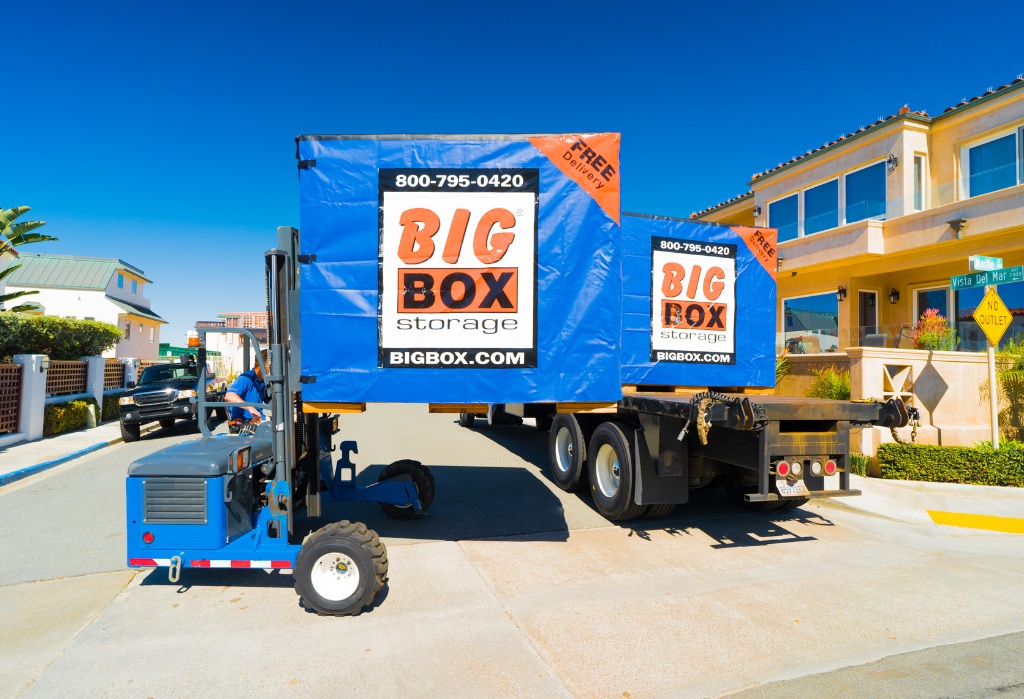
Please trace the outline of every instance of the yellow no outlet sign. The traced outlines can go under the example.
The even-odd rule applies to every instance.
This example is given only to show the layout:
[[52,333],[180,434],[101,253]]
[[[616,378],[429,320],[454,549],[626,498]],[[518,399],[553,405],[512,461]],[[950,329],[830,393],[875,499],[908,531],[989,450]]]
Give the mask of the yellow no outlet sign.
[[997,345],[1005,331],[1012,321],[1012,315],[993,287],[988,290],[973,315],[974,320],[981,328],[993,346]]

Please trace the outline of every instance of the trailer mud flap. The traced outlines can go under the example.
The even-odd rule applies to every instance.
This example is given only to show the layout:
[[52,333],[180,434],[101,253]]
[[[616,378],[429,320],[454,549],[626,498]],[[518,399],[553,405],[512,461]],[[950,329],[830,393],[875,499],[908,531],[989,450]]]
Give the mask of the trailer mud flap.
[[689,475],[686,443],[678,441],[677,437],[683,426],[683,419],[639,413],[641,427],[635,431],[634,448],[634,468],[635,478],[634,499],[637,504],[681,504],[688,501],[689,489]]

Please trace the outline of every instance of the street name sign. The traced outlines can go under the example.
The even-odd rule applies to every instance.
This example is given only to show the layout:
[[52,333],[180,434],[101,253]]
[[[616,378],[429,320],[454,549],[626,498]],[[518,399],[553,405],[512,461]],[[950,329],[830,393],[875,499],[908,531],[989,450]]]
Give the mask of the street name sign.
[[993,287],[985,295],[973,315],[975,321],[983,331],[993,347],[996,346],[1007,328],[1012,321],[1012,316],[1009,310],[999,297]]
[[1024,281],[1024,266],[1019,265],[1013,267],[974,272],[964,275],[957,275],[950,278],[950,285],[953,290],[958,290],[1007,283]]
[[969,257],[969,269],[973,271],[987,271],[1003,268],[1003,262],[1002,258],[975,255]]

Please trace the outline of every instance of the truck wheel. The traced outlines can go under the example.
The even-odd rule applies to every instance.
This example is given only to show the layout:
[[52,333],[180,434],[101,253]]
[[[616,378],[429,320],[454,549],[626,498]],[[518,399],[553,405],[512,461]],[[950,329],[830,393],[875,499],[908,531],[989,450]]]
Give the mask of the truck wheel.
[[470,428],[474,426],[475,422],[475,414],[466,412],[460,412],[459,416],[458,423],[461,427]]
[[654,519],[666,516],[672,512],[676,505],[671,503],[667,504],[663,504],[649,505],[647,511],[643,516],[644,519]]
[[[729,477],[722,480],[722,487],[728,498],[741,508],[754,512],[766,512],[778,509],[784,505],[787,501],[781,499],[772,501],[752,502],[745,500],[744,496],[749,493],[757,493],[757,485],[744,485],[740,483],[734,478]],[[770,484],[774,487],[774,480]]]
[[[378,478],[378,482],[390,480],[413,483],[424,512],[428,510],[432,502],[435,492],[435,484],[433,476],[427,467],[414,460],[399,460],[385,467]],[[419,516],[415,511],[411,503],[404,505],[397,505],[386,503],[379,503],[383,512],[394,519],[405,520],[413,519]]]
[[174,426],[175,421],[172,417],[167,419],[163,419],[159,420],[159,424],[162,429],[168,429]]
[[546,415],[539,416],[535,418],[536,424],[536,428],[540,431],[549,431],[551,428],[553,423],[554,415],[550,414],[544,414]]
[[141,435],[141,424],[127,424],[121,420],[120,424],[120,428],[122,439],[126,443],[138,441]]
[[308,537],[298,553],[294,573],[296,590],[304,606],[322,615],[355,615],[372,602],[387,580],[388,563],[386,549],[375,532],[358,522],[341,521],[318,530]]
[[[207,409],[205,413],[205,418],[207,429],[211,429],[211,420],[213,409]],[[197,416],[193,424],[194,431],[197,433],[201,433],[201,425],[199,416]]]
[[633,435],[630,427],[616,422],[605,422],[598,426],[593,434],[588,451],[588,474],[594,503],[600,514],[612,521],[623,521],[638,518],[646,512],[647,506],[634,503]]
[[804,506],[809,502],[809,498],[793,498],[784,500],[782,505],[778,509],[781,511],[786,511],[798,508]]
[[549,468],[552,479],[559,488],[567,492],[577,491],[586,485],[586,465],[587,453],[585,436],[577,418],[572,414],[563,414],[554,415],[549,431]]

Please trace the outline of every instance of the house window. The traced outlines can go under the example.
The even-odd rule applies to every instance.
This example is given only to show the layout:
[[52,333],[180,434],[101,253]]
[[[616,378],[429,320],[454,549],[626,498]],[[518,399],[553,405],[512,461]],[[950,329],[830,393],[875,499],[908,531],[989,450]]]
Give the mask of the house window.
[[845,176],[845,222],[850,223],[867,219],[884,219],[886,212],[886,165],[883,161],[873,165],[853,172]]
[[138,332],[141,334],[143,331],[143,327],[142,323],[139,323],[138,326]]
[[973,197],[1019,184],[1022,180],[1022,171],[1021,142],[1024,138],[1024,126],[1012,132],[973,146],[963,148],[961,152],[961,166],[964,170],[964,193],[966,197]]
[[915,323],[919,320],[926,310],[931,309],[937,310],[939,314],[948,319],[950,318],[948,298],[949,287],[936,287],[934,288],[928,288],[918,289],[915,294],[915,305],[914,312]]
[[123,288],[124,284],[124,279],[123,275],[119,273],[117,276],[117,284],[118,288]]
[[914,155],[914,211],[923,211],[925,206],[924,201],[924,179],[925,155]]
[[839,226],[839,183],[838,178],[804,191],[804,236]]
[[137,280],[132,280],[132,292],[133,294],[137,293]]
[[798,208],[798,195],[794,194],[783,199],[770,203],[768,207],[769,215],[769,227],[778,229],[778,242],[781,242],[798,238],[799,213]]
[[124,338],[126,340],[130,340],[131,336],[131,322],[129,321],[125,323],[125,327]]
[[827,293],[783,300],[783,320],[785,348],[790,354],[810,354],[829,351],[835,351],[838,347],[838,301],[834,290]]
[[155,332],[155,328],[150,326],[149,331],[149,343],[154,343]]

